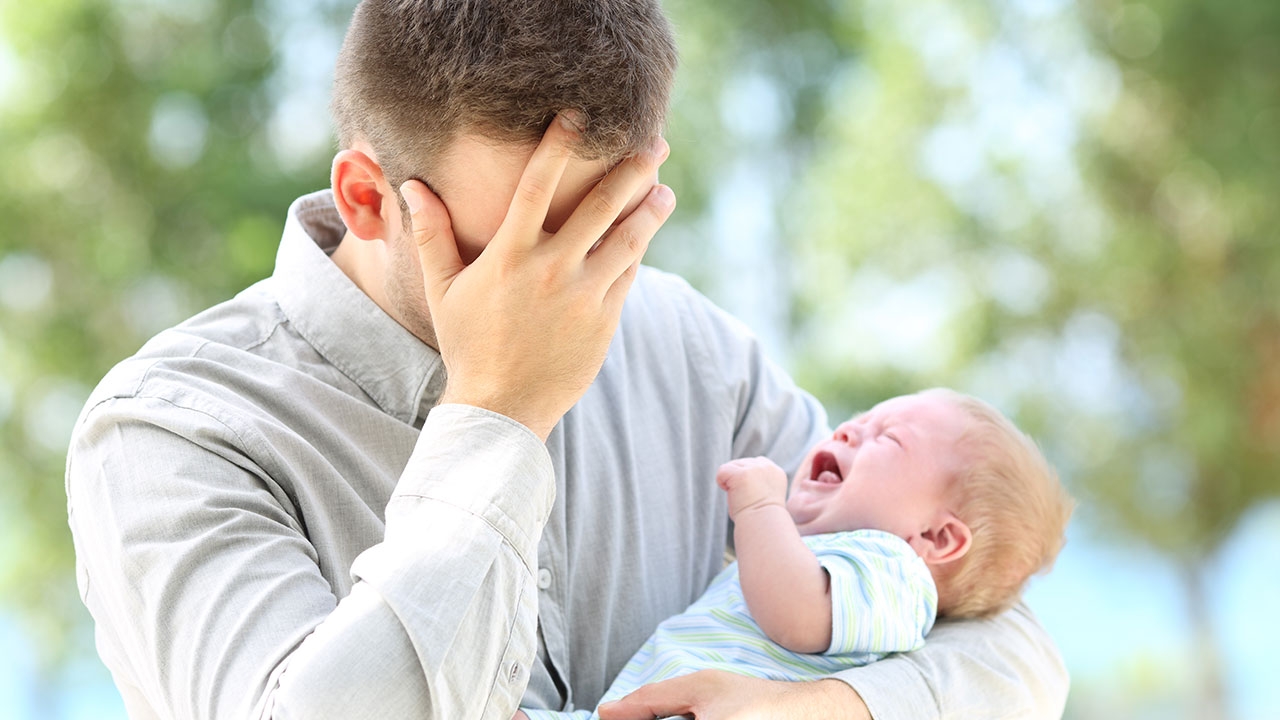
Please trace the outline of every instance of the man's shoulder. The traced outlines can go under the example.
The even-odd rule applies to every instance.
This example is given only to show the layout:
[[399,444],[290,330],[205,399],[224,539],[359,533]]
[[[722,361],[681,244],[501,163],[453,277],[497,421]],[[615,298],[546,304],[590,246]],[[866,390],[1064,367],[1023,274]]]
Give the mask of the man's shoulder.
[[173,402],[202,385],[225,387],[225,374],[231,372],[243,373],[266,361],[261,350],[286,321],[285,316],[261,282],[230,299],[206,309],[178,325],[163,331],[150,339],[133,355],[121,361],[106,374],[90,396],[86,411],[107,400],[150,397]]
[[683,278],[675,274],[642,265],[624,309],[621,326],[623,333],[631,335],[657,335],[668,342],[678,336],[690,341],[690,345],[701,347],[704,361],[718,357],[722,348],[737,347],[755,342],[755,335],[746,325],[693,287]]
[[628,302],[637,301],[641,304],[662,304],[677,305],[693,302],[707,302],[685,279],[673,273],[642,264],[638,271]]
[[686,327],[704,333],[710,325],[732,328],[736,332],[748,332],[745,326],[696,289],[685,279],[673,273],[646,266],[641,266],[624,311],[623,324],[646,322],[659,325],[669,331],[676,327]]

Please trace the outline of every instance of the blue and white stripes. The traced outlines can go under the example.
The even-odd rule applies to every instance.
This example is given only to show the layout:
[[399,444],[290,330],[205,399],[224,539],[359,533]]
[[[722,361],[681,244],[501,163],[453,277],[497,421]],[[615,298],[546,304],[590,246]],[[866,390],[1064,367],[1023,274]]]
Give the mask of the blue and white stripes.
[[[706,593],[683,613],[664,621],[624,668],[600,702],[619,699],[640,686],[705,669],[720,669],[767,679],[794,681],[818,679],[839,671],[873,662],[888,654],[920,648],[936,617],[937,593],[928,568],[903,539],[872,529],[805,537],[804,541],[831,577],[833,622],[831,647],[823,654],[794,653],[770,641],[751,617],[740,587],[737,562],[727,567],[713,580]],[[568,717],[563,713],[525,710],[533,720]],[[570,717],[596,717],[581,710]]]

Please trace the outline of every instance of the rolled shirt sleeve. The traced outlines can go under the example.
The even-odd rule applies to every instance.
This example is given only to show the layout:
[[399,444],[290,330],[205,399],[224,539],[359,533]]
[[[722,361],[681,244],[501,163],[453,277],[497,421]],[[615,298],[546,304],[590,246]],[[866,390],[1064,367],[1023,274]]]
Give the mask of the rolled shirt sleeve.
[[[389,656],[357,626],[335,642],[360,645],[378,654],[391,671],[336,684],[332,659],[345,655],[343,647],[303,648],[282,678],[279,694],[305,709],[297,717],[346,716],[333,710],[334,704],[351,696],[353,683],[364,696],[357,707],[369,717],[404,717],[509,719],[522,696],[536,652],[537,597],[535,576],[538,540],[554,499],[554,477],[545,447],[529,429],[501,415],[469,406],[445,405],[432,409],[403,477],[388,505],[386,539],[358,556],[351,576],[372,595],[365,603],[380,612],[379,601],[387,607],[381,623],[370,623],[374,632],[400,631],[408,642],[405,650]],[[403,707],[370,710],[402,694],[400,678],[417,673],[425,677],[426,698],[414,697]],[[322,658],[317,666],[307,662],[312,657]]]

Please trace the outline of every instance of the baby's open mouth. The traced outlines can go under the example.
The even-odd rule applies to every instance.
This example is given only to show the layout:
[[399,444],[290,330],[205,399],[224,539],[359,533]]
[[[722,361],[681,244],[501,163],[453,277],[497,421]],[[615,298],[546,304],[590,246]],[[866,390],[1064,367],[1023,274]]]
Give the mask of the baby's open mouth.
[[811,468],[811,481],[829,484],[840,484],[843,480],[843,475],[836,458],[830,451],[820,451],[814,456]]

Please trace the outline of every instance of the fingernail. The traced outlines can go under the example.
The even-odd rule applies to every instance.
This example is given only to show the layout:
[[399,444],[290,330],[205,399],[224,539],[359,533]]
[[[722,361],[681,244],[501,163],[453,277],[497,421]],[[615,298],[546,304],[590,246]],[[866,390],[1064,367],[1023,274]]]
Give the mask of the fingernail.
[[655,202],[663,209],[672,208],[675,204],[675,197],[673,191],[667,186],[659,184],[652,189],[651,195]]
[[407,191],[412,181],[407,181],[401,185],[399,189],[402,196],[411,213],[416,214],[420,209],[422,204],[419,196],[416,191]]
[[571,109],[561,111],[558,115],[559,120],[562,126],[566,129],[579,134],[585,130],[585,120],[583,115],[580,111]]

